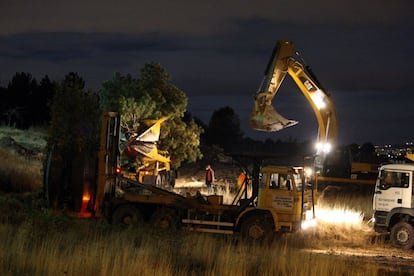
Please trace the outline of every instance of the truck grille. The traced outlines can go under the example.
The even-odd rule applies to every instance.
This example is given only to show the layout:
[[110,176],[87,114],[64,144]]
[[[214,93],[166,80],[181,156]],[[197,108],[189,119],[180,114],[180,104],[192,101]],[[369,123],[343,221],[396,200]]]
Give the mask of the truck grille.
[[375,226],[386,226],[386,220],[388,213],[389,212],[380,211],[376,211],[374,214],[375,222]]

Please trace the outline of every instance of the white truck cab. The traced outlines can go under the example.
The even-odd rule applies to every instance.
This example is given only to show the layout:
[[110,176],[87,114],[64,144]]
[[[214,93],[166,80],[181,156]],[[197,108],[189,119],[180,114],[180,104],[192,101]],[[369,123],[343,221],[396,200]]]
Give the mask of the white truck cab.
[[413,180],[414,168],[414,164],[391,164],[385,165],[380,168],[377,180],[373,199],[374,221],[374,229],[378,232],[385,232],[390,233],[391,242],[395,247],[407,249],[411,249],[414,245],[414,184]]

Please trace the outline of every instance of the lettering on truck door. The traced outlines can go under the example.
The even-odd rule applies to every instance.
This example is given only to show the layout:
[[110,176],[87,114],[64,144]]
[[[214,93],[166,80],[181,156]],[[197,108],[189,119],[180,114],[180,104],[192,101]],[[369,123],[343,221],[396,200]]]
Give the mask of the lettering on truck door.
[[287,209],[291,210],[293,208],[293,204],[294,200],[293,201],[293,196],[283,195],[273,195],[272,200],[272,207],[276,208]]

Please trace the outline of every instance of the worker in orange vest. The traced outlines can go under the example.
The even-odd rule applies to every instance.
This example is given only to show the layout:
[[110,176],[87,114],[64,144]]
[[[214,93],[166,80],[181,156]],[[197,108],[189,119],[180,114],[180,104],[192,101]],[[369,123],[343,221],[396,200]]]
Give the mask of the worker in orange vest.
[[237,183],[239,188],[243,185],[246,184],[247,176],[245,171],[243,169],[243,172],[241,172],[238,178],[238,179]]
[[212,166],[208,165],[206,167],[206,177],[205,182],[208,189],[208,193],[211,194],[215,193],[214,192],[213,186],[213,182],[215,179],[214,174],[214,170],[210,167]]

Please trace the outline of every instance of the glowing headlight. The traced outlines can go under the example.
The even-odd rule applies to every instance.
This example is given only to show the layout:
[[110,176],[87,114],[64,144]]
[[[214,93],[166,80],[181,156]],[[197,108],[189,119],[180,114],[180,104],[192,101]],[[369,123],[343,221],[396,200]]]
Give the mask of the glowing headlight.
[[323,149],[322,149],[324,153],[329,153],[331,149],[331,144],[327,143],[325,145],[324,143]]
[[312,176],[313,174],[313,169],[310,167],[306,167],[304,168],[305,176]]
[[316,145],[317,152],[319,153],[321,152],[325,153],[329,153],[330,152],[332,147],[330,143],[324,143],[318,142]]
[[318,109],[322,109],[326,107],[326,103],[324,101],[324,94],[321,90],[317,89],[311,96],[312,100]]
[[305,230],[315,227],[317,224],[316,219],[309,219],[311,220],[306,220],[302,221],[301,225],[301,229],[304,230]]

